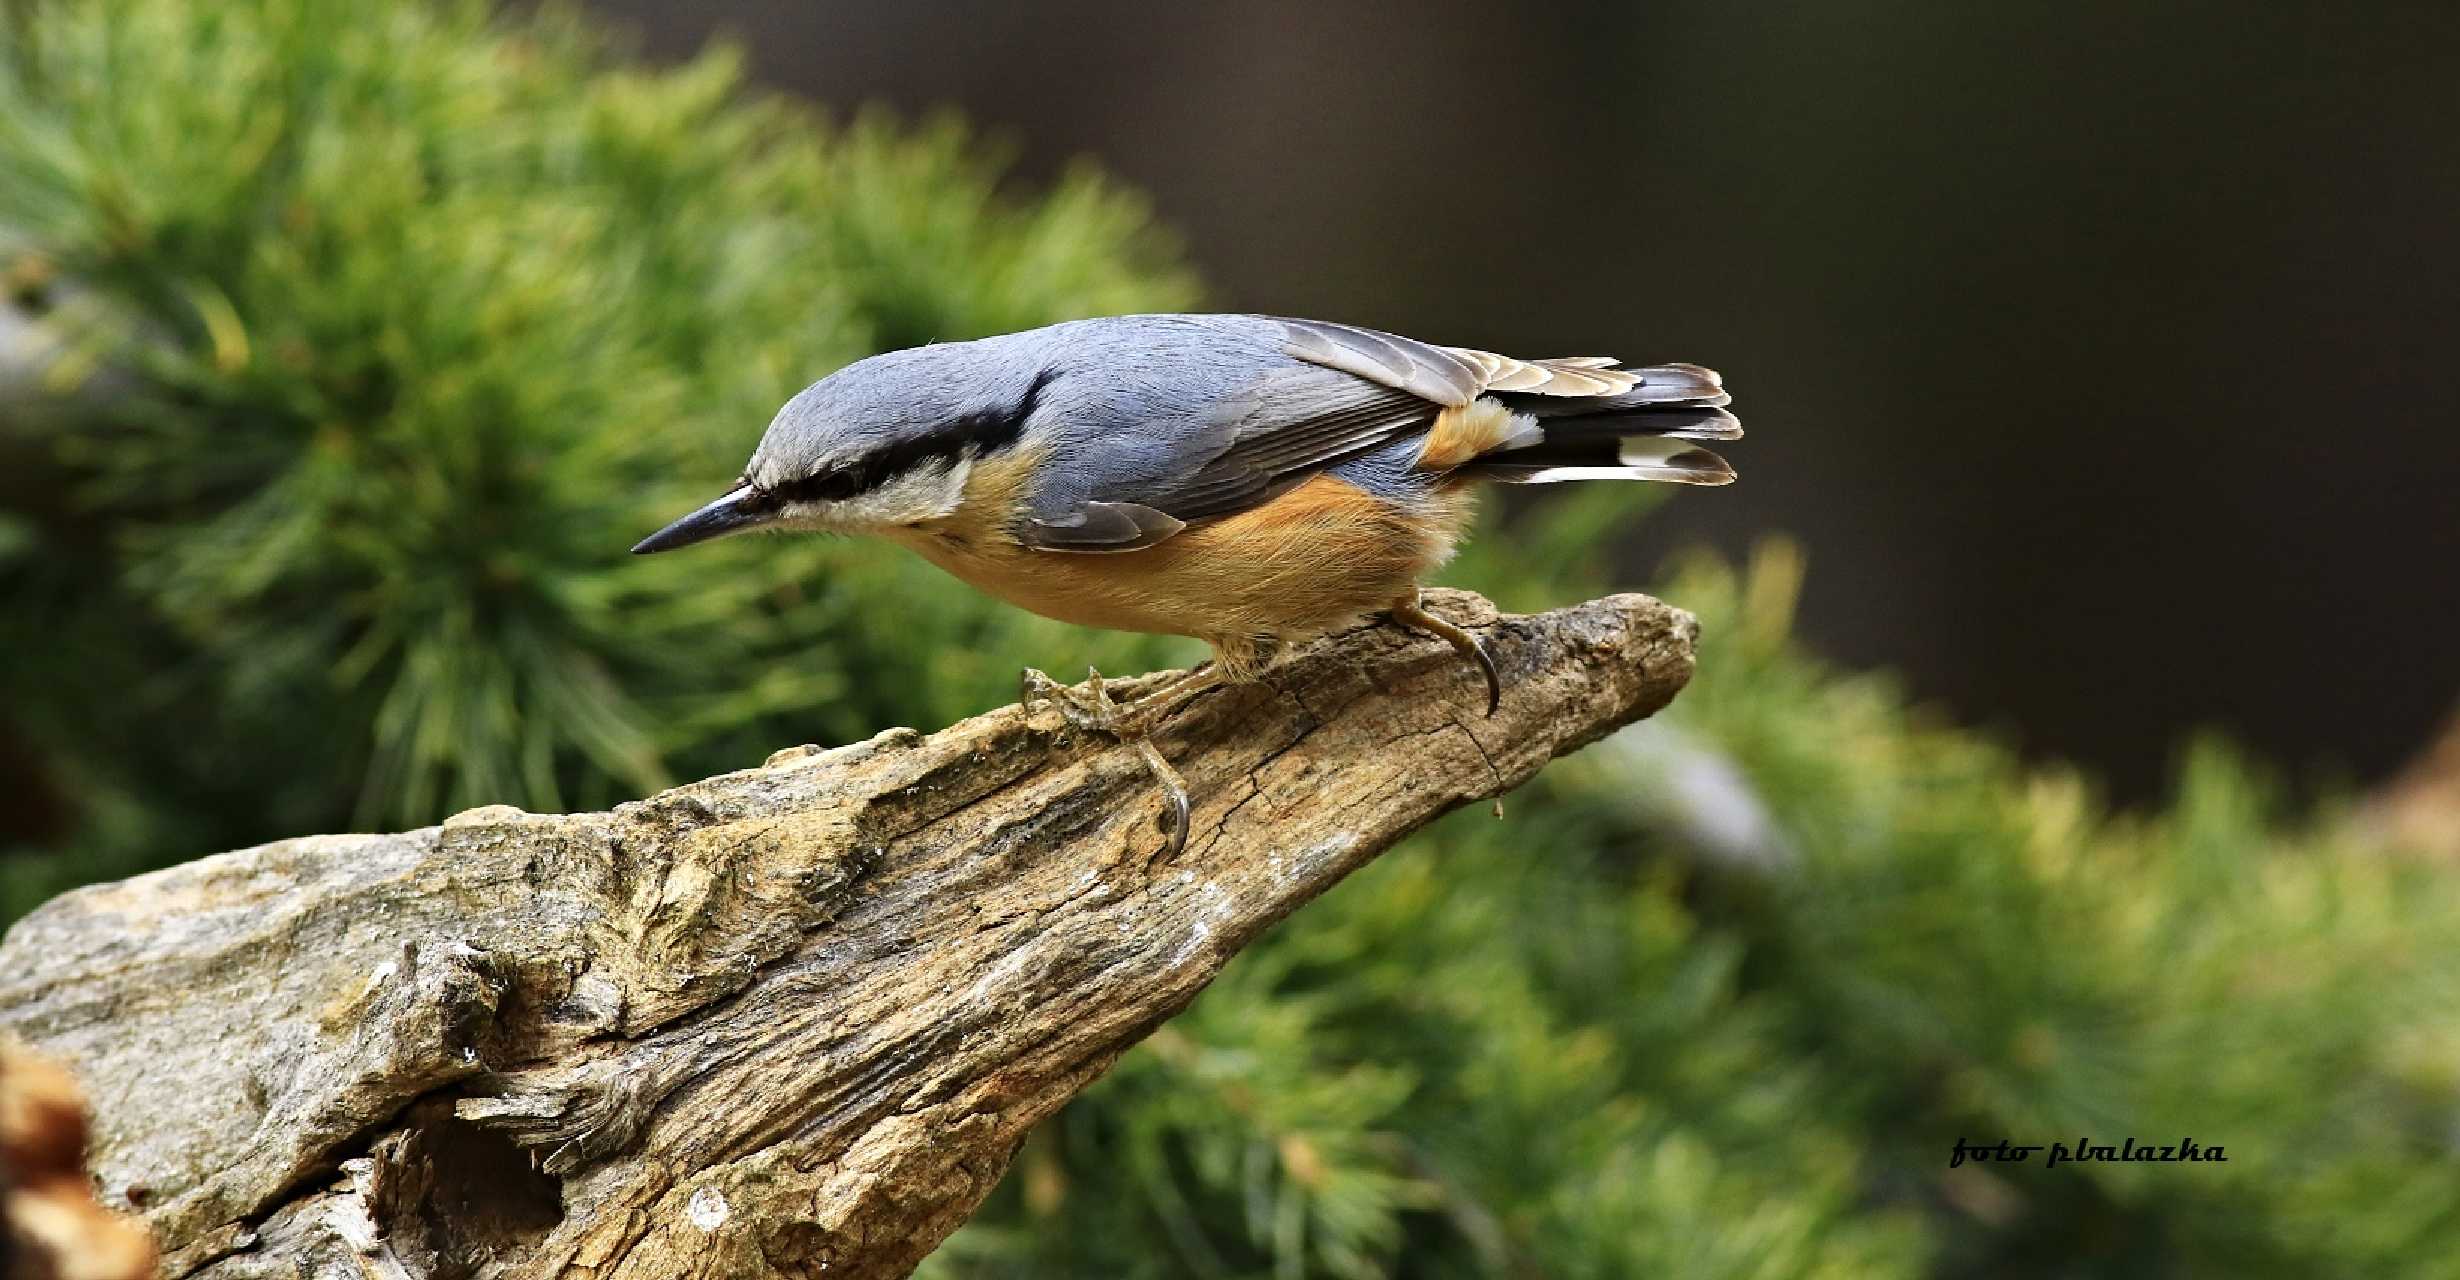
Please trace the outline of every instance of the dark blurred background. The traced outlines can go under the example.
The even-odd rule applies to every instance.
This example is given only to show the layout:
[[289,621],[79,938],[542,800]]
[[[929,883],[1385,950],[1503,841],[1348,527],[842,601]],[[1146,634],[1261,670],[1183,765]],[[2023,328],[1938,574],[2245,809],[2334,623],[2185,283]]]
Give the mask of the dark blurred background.
[[1743,485],[1681,498],[1624,556],[1636,580],[1686,543],[1738,551],[1772,531],[1797,535],[1812,554],[1802,628],[1839,662],[1903,670],[1916,692],[2036,752],[2090,763],[2128,800],[2157,790],[2183,733],[2215,725],[2312,777],[2376,779],[2415,751],[2455,699],[2454,624],[2460,621],[2460,385],[2451,374],[2460,275],[2460,112],[2452,76],[2460,7],[2440,4],[1656,4],[1164,5],[596,0],[665,58],[735,35],[766,82],[833,107],[958,108],[1017,147],[1031,178],[1087,155],[1148,192],[1185,238],[1219,308],[1323,316],[1528,355],[1587,353],[1707,362],[1726,373],[1753,436],[1736,449]]

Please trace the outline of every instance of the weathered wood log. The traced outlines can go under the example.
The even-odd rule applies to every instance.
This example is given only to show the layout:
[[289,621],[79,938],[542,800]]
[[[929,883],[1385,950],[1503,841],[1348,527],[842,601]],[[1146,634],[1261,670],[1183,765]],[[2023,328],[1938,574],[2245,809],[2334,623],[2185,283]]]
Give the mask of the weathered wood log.
[[1191,999],[1260,932],[1435,815],[1525,782],[1548,760],[1664,706],[1689,678],[1694,622],[1648,597],[1618,596],[1531,617],[1500,617],[1478,596],[1442,591],[1429,604],[1486,636],[1506,677],[1502,709],[1484,718],[1479,678],[1442,643],[1376,626],[1309,645],[1261,685],[1202,695],[1159,735],[1197,799],[1191,838],[1176,859],[1162,860],[1161,797],[1132,752],[1069,729],[1056,710],[1005,708],[927,736],[901,729],[834,751],[805,748],[603,813],[540,815],[485,807],[417,832],[293,839],[71,894],[43,907],[0,941],[0,1024],[74,1067],[97,1110],[96,1170],[107,1199],[143,1211],[175,1276],[610,1277],[900,1276],[957,1226],[996,1182],[1025,1132]]

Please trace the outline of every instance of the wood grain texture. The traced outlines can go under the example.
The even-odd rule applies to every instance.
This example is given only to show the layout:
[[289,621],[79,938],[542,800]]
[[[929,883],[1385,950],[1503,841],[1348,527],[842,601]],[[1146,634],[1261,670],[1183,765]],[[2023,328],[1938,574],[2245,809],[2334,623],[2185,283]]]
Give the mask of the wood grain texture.
[[1197,797],[1192,837],[1176,861],[1158,862],[1160,799],[1132,752],[1070,732],[1056,711],[1003,708],[928,736],[901,729],[837,750],[801,749],[600,814],[538,815],[487,807],[417,832],[292,839],[74,893],[48,904],[0,940],[0,1025],[73,1067],[96,1107],[95,1165],[108,1201],[143,1210],[176,1277],[900,1277],[962,1221],[998,1180],[1022,1135],[1194,996],[1259,933],[1435,815],[1519,785],[1548,761],[1664,706],[1689,678],[1695,623],[1645,596],[1617,596],[1530,617],[1500,617],[1478,596],[1435,591],[1428,603],[1486,637],[1506,678],[1501,711],[1481,719],[1478,678],[1441,643],[1376,626],[1329,637],[1298,652],[1263,684],[1206,693],[1173,719],[1158,738]]

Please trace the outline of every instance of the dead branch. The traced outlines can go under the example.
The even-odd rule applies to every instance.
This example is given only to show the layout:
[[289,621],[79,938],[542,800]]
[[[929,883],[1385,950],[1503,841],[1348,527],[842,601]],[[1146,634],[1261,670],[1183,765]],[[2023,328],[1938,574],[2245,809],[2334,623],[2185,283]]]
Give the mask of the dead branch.
[[1429,604],[1486,636],[1506,678],[1501,711],[1484,719],[1478,678],[1441,643],[1373,627],[1310,645],[1262,686],[1208,693],[1176,717],[1160,739],[1198,801],[1186,851],[1159,861],[1161,799],[1133,753],[1069,731],[1056,711],[1004,708],[927,736],[903,729],[830,751],[805,748],[603,813],[538,815],[492,806],[407,834],[309,837],[227,854],[54,900],[0,941],[0,1024],[75,1068],[97,1109],[95,1166],[108,1202],[142,1210],[166,1254],[166,1275],[458,1277],[903,1276],[991,1190],[1023,1135],[1198,993],[1230,957],[1275,922],[1437,814],[1521,784],[1546,762],[1664,706],[1689,678],[1694,622],[1648,597],[1618,596],[1531,617],[1500,617],[1478,596],[1442,591]]

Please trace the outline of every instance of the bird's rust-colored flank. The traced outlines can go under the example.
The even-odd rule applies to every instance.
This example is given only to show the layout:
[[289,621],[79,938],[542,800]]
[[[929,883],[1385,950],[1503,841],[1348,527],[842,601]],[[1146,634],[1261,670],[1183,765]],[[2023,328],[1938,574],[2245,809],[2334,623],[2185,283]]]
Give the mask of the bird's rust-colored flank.
[[1472,508],[1467,486],[1450,487],[1406,509],[1328,474],[1319,474],[1265,504],[1218,519],[1197,522],[1166,542],[1139,550],[1101,554],[1057,554],[1024,546],[994,522],[974,514],[1016,510],[1014,495],[1038,465],[1028,451],[976,463],[957,515],[904,528],[893,534],[943,570],[998,598],[1042,615],[1079,625],[1194,636],[1214,644],[1229,666],[1254,653],[1253,637],[1307,637],[1389,607],[1449,556]]

